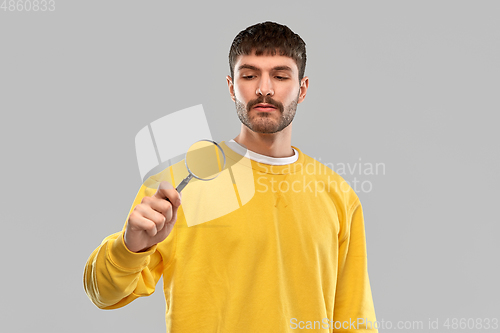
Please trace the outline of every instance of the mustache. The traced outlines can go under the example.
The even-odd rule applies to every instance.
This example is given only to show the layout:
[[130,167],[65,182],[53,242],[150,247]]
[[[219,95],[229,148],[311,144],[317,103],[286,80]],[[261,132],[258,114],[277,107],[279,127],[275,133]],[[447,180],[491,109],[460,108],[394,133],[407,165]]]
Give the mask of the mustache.
[[268,96],[259,96],[258,98],[247,103],[247,111],[250,111],[251,108],[258,104],[263,103],[269,104],[275,107],[282,113],[283,113],[283,104],[275,100]]

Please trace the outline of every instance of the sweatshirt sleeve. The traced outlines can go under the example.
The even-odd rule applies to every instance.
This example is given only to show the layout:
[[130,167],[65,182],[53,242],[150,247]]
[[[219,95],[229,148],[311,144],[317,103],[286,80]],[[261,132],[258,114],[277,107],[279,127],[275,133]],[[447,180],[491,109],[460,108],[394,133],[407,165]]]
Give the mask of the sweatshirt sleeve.
[[333,329],[333,332],[368,332],[373,333],[378,332],[376,328],[376,319],[367,269],[367,257],[365,236],[364,221],[362,207],[358,198],[347,212],[346,219],[346,228],[339,242],[338,277],[334,311],[334,321],[339,328],[342,322],[341,329]]
[[[94,250],[87,261],[84,272],[84,288],[91,301],[98,307],[102,309],[113,309],[122,307],[139,297],[151,295],[155,291],[155,287],[161,276],[163,269],[162,255],[157,250],[157,244],[144,252],[138,253],[131,252],[126,246],[123,237],[126,224],[122,231],[106,237],[98,248]],[[137,204],[141,202],[143,197],[153,195],[152,188],[142,185],[130,210],[129,215]]]

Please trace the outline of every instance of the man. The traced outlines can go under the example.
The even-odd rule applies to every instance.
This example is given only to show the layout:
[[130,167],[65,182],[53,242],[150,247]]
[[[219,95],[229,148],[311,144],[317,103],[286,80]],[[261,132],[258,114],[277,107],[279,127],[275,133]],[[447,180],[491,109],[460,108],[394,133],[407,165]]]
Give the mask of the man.
[[[220,143],[229,161],[246,160],[255,183],[255,192],[251,199],[236,210],[199,225],[187,227],[180,194],[171,186],[181,180],[173,175],[175,165],[148,179],[139,191],[133,204],[123,231],[107,237],[89,258],[84,275],[85,289],[91,300],[100,308],[112,309],[124,306],[139,297],[151,295],[162,274],[167,308],[166,319],[168,332],[292,332],[299,328],[319,332],[377,332],[367,269],[363,214],[358,197],[339,175],[291,145],[292,122],[298,105],[306,97],[309,81],[304,75],[306,59],[305,42],[287,27],[269,21],[248,28],[238,34],[232,44],[229,57],[231,75],[227,77],[229,92],[242,123],[239,135],[233,140]],[[184,192],[184,200],[201,204],[209,197],[199,191]]]

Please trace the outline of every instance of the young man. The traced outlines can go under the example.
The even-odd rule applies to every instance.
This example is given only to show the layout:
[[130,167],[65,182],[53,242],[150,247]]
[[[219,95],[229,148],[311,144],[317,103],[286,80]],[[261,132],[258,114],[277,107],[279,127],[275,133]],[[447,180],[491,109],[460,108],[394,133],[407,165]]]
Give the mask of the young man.
[[[251,198],[234,211],[199,225],[187,227],[185,210],[181,204],[181,195],[172,187],[182,180],[174,175],[175,165],[148,179],[139,191],[132,206],[123,231],[107,237],[88,259],[84,275],[85,289],[90,299],[100,308],[111,309],[122,307],[139,297],[151,295],[162,274],[167,308],[166,319],[168,332],[292,332],[298,329],[310,329],[317,332],[375,332],[375,316],[367,271],[366,249],[362,208],[357,195],[339,175],[291,145],[292,122],[297,106],[306,97],[309,81],[304,75],[306,59],[305,42],[287,27],[266,21],[248,28],[238,34],[232,44],[229,57],[231,75],[227,77],[228,89],[242,123],[240,132],[236,139],[220,143],[229,163],[243,159],[248,162],[248,172],[253,175],[255,189]],[[202,191],[185,191],[182,200],[201,204],[210,198]]]

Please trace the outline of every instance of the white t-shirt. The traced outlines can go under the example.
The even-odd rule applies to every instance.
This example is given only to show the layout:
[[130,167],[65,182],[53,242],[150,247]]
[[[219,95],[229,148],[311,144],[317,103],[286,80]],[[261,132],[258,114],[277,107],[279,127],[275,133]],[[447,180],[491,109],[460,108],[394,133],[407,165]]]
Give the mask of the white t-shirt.
[[289,157],[277,158],[264,155],[251,151],[247,149],[232,139],[225,142],[228,147],[235,152],[245,157],[255,161],[261,163],[272,165],[285,165],[293,163],[298,160],[299,154],[297,150],[292,147],[293,151],[294,151],[294,155]]

